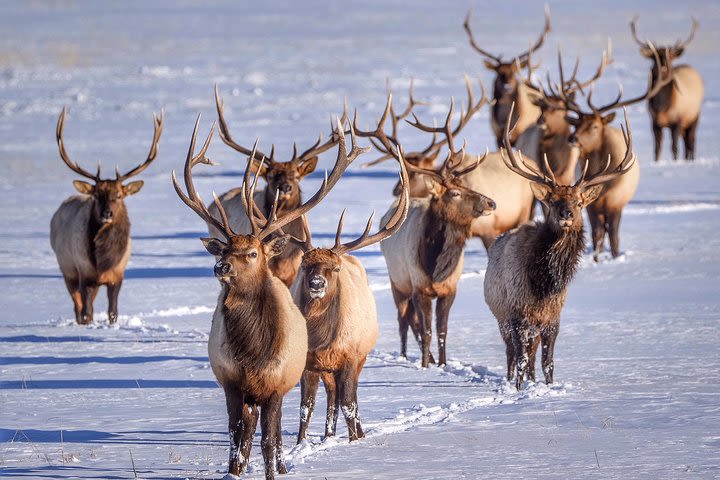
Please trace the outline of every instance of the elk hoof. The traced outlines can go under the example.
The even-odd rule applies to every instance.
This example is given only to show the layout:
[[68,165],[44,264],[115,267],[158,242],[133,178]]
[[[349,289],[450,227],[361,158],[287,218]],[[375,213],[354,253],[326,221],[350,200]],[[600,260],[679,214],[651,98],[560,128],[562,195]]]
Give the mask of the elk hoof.
[[116,313],[110,313],[108,317],[109,319],[109,323],[112,324],[116,323],[117,322],[118,314]]

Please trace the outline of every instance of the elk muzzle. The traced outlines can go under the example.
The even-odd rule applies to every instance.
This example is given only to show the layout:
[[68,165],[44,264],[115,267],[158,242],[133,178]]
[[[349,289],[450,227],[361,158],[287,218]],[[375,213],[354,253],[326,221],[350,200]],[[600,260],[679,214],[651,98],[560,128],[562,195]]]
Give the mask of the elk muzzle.
[[476,201],[474,205],[473,212],[473,216],[476,217],[491,215],[489,214],[496,209],[496,203],[491,199],[487,197],[481,195]]
[[326,293],[327,284],[327,280],[321,275],[312,275],[308,280],[308,292],[312,300],[313,299],[320,299],[324,297]]
[[214,273],[216,277],[220,281],[225,283],[229,283],[231,279],[236,276],[231,264],[223,260],[216,261],[214,268]]

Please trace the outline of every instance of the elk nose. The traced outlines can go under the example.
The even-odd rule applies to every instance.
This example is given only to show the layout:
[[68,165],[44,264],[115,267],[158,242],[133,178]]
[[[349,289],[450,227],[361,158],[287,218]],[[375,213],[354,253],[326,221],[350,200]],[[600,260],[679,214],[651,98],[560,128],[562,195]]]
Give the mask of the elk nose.
[[326,281],[323,277],[319,276],[315,276],[310,279],[309,284],[310,289],[315,290],[319,290],[324,289],[326,285]]
[[575,134],[574,133],[569,136],[568,141],[569,145],[574,146],[578,145],[577,144],[577,138]]
[[488,199],[487,206],[488,209],[491,210],[495,210],[496,208],[496,203],[492,199]]
[[112,218],[113,214],[111,210],[104,210],[102,213],[102,218],[106,220],[108,220]]
[[227,276],[231,269],[231,265],[228,263],[224,261],[221,260],[216,263],[214,268],[214,272],[216,276]]
[[283,183],[279,188],[279,191],[280,189],[281,193],[286,194],[292,191],[292,185],[291,185],[287,183]]
[[573,212],[570,210],[563,210],[560,215],[561,219],[566,220],[571,220],[573,217]]

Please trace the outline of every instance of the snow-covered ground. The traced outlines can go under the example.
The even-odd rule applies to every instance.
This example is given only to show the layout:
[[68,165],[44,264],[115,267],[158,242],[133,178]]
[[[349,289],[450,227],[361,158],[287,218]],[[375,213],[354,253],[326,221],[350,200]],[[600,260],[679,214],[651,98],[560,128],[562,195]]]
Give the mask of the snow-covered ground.
[[[332,2],[99,2],[69,1],[3,2],[0,8],[0,368],[0,476],[13,478],[219,478],[227,471],[225,399],[208,366],[206,341],[218,289],[210,258],[199,241],[204,225],[175,197],[169,171],[182,167],[195,116],[202,111],[204,133],[215,116],[212,89],[218,82],[226,104],[226,116],[236,139],[248,145],[259,135],[264,150],[272,143],[288,159],[294,141],[308,147],[341,109],[344,95],[368,126],[384,106],[386,77],[391,80],[401,104],[410,78],[415,78],[416,96],[432,103],[421,111],[426,119],[442,115],[451,95],[463,97],[462,73],[480,77],[490,89],[491,77],[469,46],[461,26],[468,7],[473,6],[476,37],[488,50],[508,55],[526,48],[542,26],[542,6],[535,2],[402,1]],[[641,35],[670,42],[687,34],[693,13],[702,25],[684,57],[704,74],[706,89],[695,164],[652,163],[649,121],[644,104],[629,109],[642,171],[639,192],[625,211],[621,233],[623,258],[594,265],[587,256],[570,290],[556,351],[556,385],[529,385],[519,393],[504,382],[504,350],[495,322],[483,301],[482,284],[487,258],[479,240],[469,242],[464,276],[450,317],[448,367],[420,369],[415,346],[409,360],[400,359],[395,314],[383,260],[376,246],[360,252],[377,299],[382,335],[362,374],[359,394],[367,438],[350,446],[341,421],[339,438],[322,442],[322,405],[317,409],[307,444],[293,448],[298,424],[299,388],[285,398],[283,428],[291,478],[716,478],[720,477],[720,170],[719,99],[720,7],[714,2],[635,2],[550,2],[553,30],[539,58],[551,66],[558,44],[568,57],[581,55],[585,74],[595,68],[607,35],[613,36],[615,63],[606,73],[597,94],[609,99],[620,81],[630,96],[644,88],[648,66],[631,40],[627,22],[638,12]],[[145,157],[151,136],[151,113],[165,108],[166,124],[157,161],[142,175],[146,187],[127,202],[133,224],[133,251],[121,296],[119,325],[110,328],[102,312],[89,328],[74,325],[72,307],[48,242],[49,219],[63,198],[73,193],[71,172],[59,160],[53,131],[62,105],[70,106],[64,135],[71,156],[89,168],[101,157],[109,172],[116,163],[127,169]],[[359,232],[372,207],[384,213],[396,178],[391,166],[365,171],[355,164],[326,201],[309,216],[316,237],[330,241],[341,208],[348,206],[347,235]],[[236,185],[244,160],[215,138],[209,154],[223,166],[203,169],[196,182],[205,198]],[[493,144],[486,108],[464,131],[470,149],[478,152]],[[263,476],[260,449],[254,446],[250,479]],[[304,190],[311,193],[321,182],[319,172],[306,180]],[[412,130],[404,129],[409,147],[424,142]],[[107,304],[102,290],[94,309],[103,312]],[[321,158],[321,167],[330,166],[334,152]]]

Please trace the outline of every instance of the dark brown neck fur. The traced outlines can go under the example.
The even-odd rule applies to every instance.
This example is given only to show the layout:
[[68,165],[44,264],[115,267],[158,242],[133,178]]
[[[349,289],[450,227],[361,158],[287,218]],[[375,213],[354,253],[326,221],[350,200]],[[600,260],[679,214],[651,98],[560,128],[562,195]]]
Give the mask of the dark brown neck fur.
[[421,265],[426,274],[435,282],[442,282],[453,272],[458,263],[467,239],[470,235],[470,223],[461,222],[460,219],[454,219],[448,218],[436,199],[433,199],[425,216],[425,223],[419,249]]
[[307,291],[307,288],[303,285],[301,293],[301,311],[307,320],[308,334],[308,347],[310,351],[322,350],[330,347],[332,343],[335,339],[340,325],[340,314],[339,316],[341,290],[339,282],[334,292],[329,292],[321,299],[311,299]]
[[531,289],[536,298],[544,298],[562,293],[574,276],[585,246],[584,231],[582,224],[577,227],[564,232],[553,229],[546,221],[538,225],[538,231],[531,249],[531,254],[527,265]]
[[93,261],[98,272],[104,272],[109,270],[120,262],[125,254],[128,244],[130,233],[130,222],[125,209],[122,209],[115,213],[112,223],[106,224],[100,224],[92,214],[88,226],[88,232],[90,251],[90,257]]

